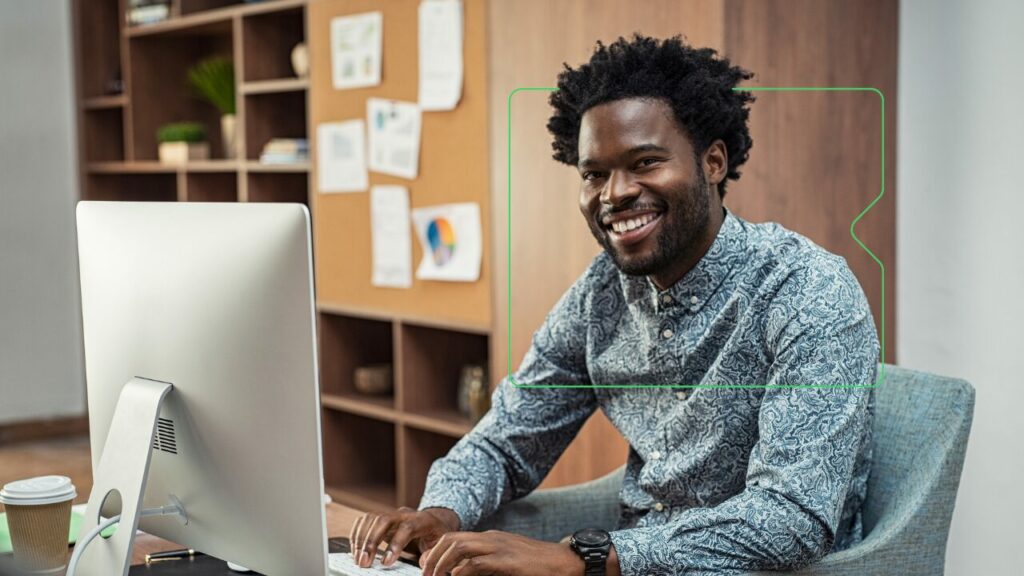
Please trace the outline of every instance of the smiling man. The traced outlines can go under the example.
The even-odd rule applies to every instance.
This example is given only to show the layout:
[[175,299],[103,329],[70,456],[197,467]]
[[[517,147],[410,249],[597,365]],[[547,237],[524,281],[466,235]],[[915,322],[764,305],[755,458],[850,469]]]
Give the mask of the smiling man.
[[[750,75],[708,49],[694,49],[677,38],[662,41],[638,36],[598,47],[588,63],[561,72],[548,127],[554,137],[555,160],[577,167],[580,174],[580,210],[603,251],[550,312],[514,378],[519,384],[575,384],[575,388],[517,388],[506,378],[494,392],[493,408],[477,426],[431,468],[420,508],[363,517],[352,532],[358,562],[369,565],[380,542],[389,542],[385,565],[410,542],[418,542],[426,575],[604,575],[717,574],[798,568],[861,540],[861,509],[869,470],[872,403],[879,347],[865,295],[844,260],[780,225],[747,223],[722,207],[728,179],[738,179],[751,145],[747,124],[751,94],[733,89]],[[602,410],[631,445],[620,495],[620,512],[615,526],[593,525],[584,508],[540,510],[540,516],[573,514],[575,533],[568,543],[545,542],[502,531],[471,532],[504,505],[534,491],[593,411]],[[594,387],[632,384],[657,385],[645,388]]]

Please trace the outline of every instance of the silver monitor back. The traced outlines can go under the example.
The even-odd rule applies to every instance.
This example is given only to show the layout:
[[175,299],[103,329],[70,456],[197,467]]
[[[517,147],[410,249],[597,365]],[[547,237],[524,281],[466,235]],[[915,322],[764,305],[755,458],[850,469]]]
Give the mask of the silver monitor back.
[[299,204],[255,204],[80,202],[77,213],[85,355],[93,469],[97,468],[121,388],[135,376],[171,383],[175,387],[163,402],[143,508],[163,505],[172,493],[182,501],[190,519],[187,525],[166,517],[144,518],[139,527],[144,531],[271,576],[327,574],[327,544],[321,448],[320,415],[309,213]]

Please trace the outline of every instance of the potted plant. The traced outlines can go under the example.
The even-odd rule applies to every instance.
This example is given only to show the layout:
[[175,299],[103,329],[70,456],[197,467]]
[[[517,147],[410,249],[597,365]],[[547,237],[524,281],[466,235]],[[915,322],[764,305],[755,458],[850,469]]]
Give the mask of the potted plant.
[[226,158],[235,158],[237,154],[236,109],[234,67],[230,59],[223,57],[214,57],[201,61],[188,71],[189,82],[198,93],[217,108],[221,114],[221,127],[224,146],[224,154]]
[[181,164],[190,161],[209,159],[209,147],[206,130],[202,124],[195,122],[177,122],[164,125],[159,128],[157,134],[157,139],[159,143],[159,158],[161,163],[170,164]]

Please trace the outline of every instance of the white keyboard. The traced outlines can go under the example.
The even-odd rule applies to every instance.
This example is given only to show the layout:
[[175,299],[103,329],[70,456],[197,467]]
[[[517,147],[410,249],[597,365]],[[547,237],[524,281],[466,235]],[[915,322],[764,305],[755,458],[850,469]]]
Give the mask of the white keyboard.
[[397,576],[422,576],[422,570],[418,567],[401,562],[397,562],[391,566],[386,567],[380,564],[379,559],[369,568],[358,567],[349,552],[329,554],[329,568],[332,573],[345,576],[378,576],[382,574]]

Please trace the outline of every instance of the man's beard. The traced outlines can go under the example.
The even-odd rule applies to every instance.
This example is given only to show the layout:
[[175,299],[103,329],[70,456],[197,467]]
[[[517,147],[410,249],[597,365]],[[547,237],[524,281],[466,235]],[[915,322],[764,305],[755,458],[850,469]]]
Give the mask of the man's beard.
[[598,242],[611,257],[618,268],[627,275],[648,276],[658,273],[697,248],[708,226],[709,204],[707,185],[703,171],[697,169],[697,183],[687,185],[675,196],[676,202],[668,204],[661,217],[661,229],[658,234],[656,249],[642,258],[624,258],[617,252],[610,239],[610,232],[600,226],[603,214],[594,221],[590,221],[590,228]]

